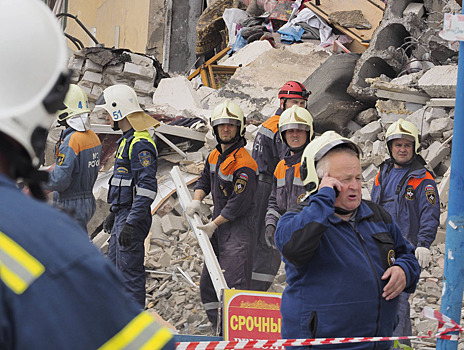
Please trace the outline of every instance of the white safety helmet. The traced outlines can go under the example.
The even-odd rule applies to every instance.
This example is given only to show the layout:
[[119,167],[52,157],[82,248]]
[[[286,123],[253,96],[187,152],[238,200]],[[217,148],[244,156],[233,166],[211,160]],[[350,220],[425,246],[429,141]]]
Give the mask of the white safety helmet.
[[353,141],[338,134],[334,131],[327,131],[320,136],[309,143],[303,152],[301,161],[300,172],[300,176],[307,193],[310,194],[318,190],[319,180],[316,170],[316,165],[319,160],[335,147],[344,145],[352,149],[361,157],[362,151]]
[[419,154],[420,148],[419,132],[416,126],[412,123],[401,118],[389,126],[385,134],[387,145],[388,150],[391,157],[391,141],[395,139],[400,139],[402,138],[413,142],[414,146],[415,154]]
[[137,96],[134,90],[130,87],[126,85],[114,85],[105,89],[98,98],[96,102],[95,110],[104,108],[109,114],[113,121],[117,122],[123,119],[129,115],[136,112],[143,112],[143,111],[138,102]]
[[233,102],[229,100],[225,100],[219,104],[214,108],[212,113],[210,122],[213,129],[213,134],[218,142],[219,143],[224,143],[219,137],[217,130],[217,126],[221,124],[232,124],[238,127],[238,131],[236,135],[229,143],[236,143],[239,139],[245,135],[245,119],[244,114],[240,106]]
[[74,84],[70,84],[69,89],[67,93],[64,101],[65,109],[59,110],[56,114],[58,121],[63,121],[73,116],[78,115],[85,113],[90,113],[88,98],[85,92],[79,86]]
[[67,48],[64,35],[56,19],[50,10],[43,2],[35,0],[0,0],[0,45],[2,53],[0,55],[0,131],[18,142],[27,152],[31,159],[34,166],[40,165],[40,159],[43,155],[47,133],[56,111],[63,107],[63,102],[69,84],[70,72],[66,70],[67,58]]
[[279,132],[282,142],[289,146],[284,136],[285,131],[292,129],[298,129],[307,131],[307,135],[306,143],[302,146],[297,149],[289,148],[293,151],[299,151],[305,147],[312,139],[314,135],[313,128],[313,118],[307,109],[300,107],[294,104],[293,106],[285,110],[280,117],[278,126]]

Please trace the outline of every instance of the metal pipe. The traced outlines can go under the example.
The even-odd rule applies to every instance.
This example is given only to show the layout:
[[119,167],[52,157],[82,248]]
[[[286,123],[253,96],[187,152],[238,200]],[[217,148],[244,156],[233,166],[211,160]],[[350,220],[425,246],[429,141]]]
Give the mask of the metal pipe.
[[73,18],[79,25],[87,34],[95,44],[97,46],[103,46],[103,44],[100,44],[97,40],[92,34],[85,26],[76,16],[66,13],[60,13],[56,15],[57,18],[64,17],[62,16]]

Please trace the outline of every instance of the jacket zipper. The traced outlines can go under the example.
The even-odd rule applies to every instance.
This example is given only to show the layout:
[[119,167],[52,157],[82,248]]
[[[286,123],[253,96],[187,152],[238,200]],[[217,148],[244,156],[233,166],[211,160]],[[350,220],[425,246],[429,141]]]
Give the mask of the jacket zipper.
[[[376,324],[376,328],[374,336],[378,336],[379,322],[380,315],[381,297],[381,292],[379,283],[376,272],[370,257],[366,250],[365,243],[364,239],[355,227],[353,227],[353,229],[357,236],[358,240],[359,240],[365,254],[368,259],[369,263],[375,279],[378,291],[378,310]],[[375,350],[377,347],[377,343],[374,343],[374,345],[373,349]]]

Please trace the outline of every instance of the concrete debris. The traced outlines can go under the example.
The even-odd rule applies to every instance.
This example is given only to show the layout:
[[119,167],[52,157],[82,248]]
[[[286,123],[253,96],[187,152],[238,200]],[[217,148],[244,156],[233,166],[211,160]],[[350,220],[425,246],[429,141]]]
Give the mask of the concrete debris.
[[162,104],[167,104],[178,110],[186,109],[192,107],[197,108],[201,108],[201,103],[199,97],[189,81],[184,76],[179,76],[177,77],[162,79],[153,96],[153,102],[155,105]]
[[454,98],[456,93],[457,77],[457,65],[448,65],[444,66],[437,66],[430,69],[419,79],[418,84],[419,87],[432,97],[443,98]]
[[161,79],[168,76],[162,69],[160,64],[155,58],[144,55],[133,53],[127,50],[120,50],[98,47],[96,48],[88,48],[75,52],[73,56],[69,59],[68,66],[74,70],[72,81],[82,87],[88,95],[91,109],[92,109],[96,100],[102,91],[107,87],[116,84],[125,84],[134,88],[138,94],[142,106],[150,105],[152,104],[149,97],[154,91]]
[[311,113],[314,119],[315,129],[321,133],[327,130],[334,130],[343,134],[347,134],[344,130],[347,123],[355,117],[358,113],[367,108],[363,104],[357,101],[351,96],[347,94],[346,90],[353,76],[353,70],[357,61],[361,57],[357,54],[344,54],[342,55],[333,55],[327,58],[311,75],[303,84],[312,93],[309,99],[307,108]]

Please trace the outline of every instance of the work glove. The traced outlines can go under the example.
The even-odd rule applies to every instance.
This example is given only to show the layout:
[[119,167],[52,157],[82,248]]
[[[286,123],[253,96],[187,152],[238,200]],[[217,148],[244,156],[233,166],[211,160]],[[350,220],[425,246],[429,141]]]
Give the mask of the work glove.
[[119,239],[118,241],[121,247],[129,247],[131,244],[131,238],[135,228],[134,226],[126,223],[123,227],[119,235]]
[[193,199],[187,206],[186,209],[187,216],[188,215],[192,217],[196,213],[200,214],[201,204],[202,203],[198,200]]
[[103,229],[105,233],[111,233],[114,223],[115,218],[115,214],[112,212],[110,212],[108,216],[105,219],[103,225]]
[[211,238],[214,232],[218,227],[213,221],[210,222],[204,225],[198,225],[197,228],[201,230],[210,238]]
[[431,254],[429,249],[424,247],[417,247],[415,251],[415,255],[422,269],[428,266],[430,262],[431,258]]
[[265,241],[268,247],[272,249],[276,249],[276,247],[274,241],[274,237],[275,231],[276,229],[274,225],[269,224],[269,225],[266,226],[265,233]]

